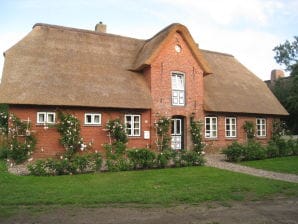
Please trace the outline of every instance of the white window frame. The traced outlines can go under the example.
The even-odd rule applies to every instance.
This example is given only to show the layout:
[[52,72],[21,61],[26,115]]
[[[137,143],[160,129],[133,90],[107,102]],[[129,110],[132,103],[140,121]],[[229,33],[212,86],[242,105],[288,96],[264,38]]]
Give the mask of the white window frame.
[[[218,134],[218,122],[217,117],[207,116],[209,117],[205,117],[205,138],[217,138]],[[211,130],[207,130],[207,119],[209,119],[210,123],[209,125],[210,129]],[[213,122],[215,119],[215,129],[212,127],[214,126]],[[215,131],[215,136],[214,134]]]
[[264,118],[256,118],[256,123],[257,137],[265,137],[267,136],[267,132],[266,127],[267,127],[266,123],[266,119]]
[[[102,117],[101,118],[101,113],[85,113],[84,118],[84,125],[100,126],[101,125],[101,121]],[[99,116],[99,121],[97,122],[95,122],[95,117],[98,116]],[[91,116],[91,122],[88,122],[87,116]]]
[[[236,117],[225,117],[225,136],[228,138],[233,138],[237,137],[237,121]],[[233,120],[234,122],[234,123],[232,122]],[[234,131],[234,135],[233,133]],[[230,122],[227,122],[228,121]]]
[[[37,112],[37,124],[55,124],[56,120],[56,113],[54,112]],[[39,121],[40,115],[44,115],[44,121],[40,121],[40,119]],[[49,115],[53,115],[53,121],[49,121],[50,119],[49,120]]]
[[[125,124],[127,133],[129,137],[140,137],[141,135],[141,115],[133,114],[126,114],[125,117]],[[128,122],[127,118],[129,117],[131,118],[131,122],[129,130],[130,128],[131,130],[131,134],[128,133]],[[139,125],[140,126],[136,128],[135,125],[134,117],[138,117]],[[135,134],[135,130],[138,130],[138,134]]]
[[[171,75],[171,79],[172,97],[172,105],[175,106],[185,106],[185,74],[180,72],[172,72]],[[179,76],[181,76],[183,81],[182,85],[180,85],[177,83],[178,79],[176,78]],[[172,79],[175,79],[176,86],[174,86],[173,82],[174,80]]]

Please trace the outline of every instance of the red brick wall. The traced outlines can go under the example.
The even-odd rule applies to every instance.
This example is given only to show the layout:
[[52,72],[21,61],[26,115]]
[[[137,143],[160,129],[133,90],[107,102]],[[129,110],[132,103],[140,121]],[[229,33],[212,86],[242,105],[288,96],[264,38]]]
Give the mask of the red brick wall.
[[[154,127],[154,122],[157,118],[156,115],[158,114],[169,117],[177,115],[185,117],[185,141],[184,148],[190,148],[192,143],[188,133],[189,129],[189,118],[192,113],[194,113],[196,118],[203,118],[203,72],[202,70],[193,56],[188,46],[184,41],[180,34],[176,33],[168,42],[164,44],[162,49],[151,65],[151,67],[146,69],[144,73],[146,78],[150,84],[153,103],[152,112],[152,127]],[[176,71],[181,72],[185,75],[185,106],[172,106],[171,73]],[[180,45],[182,49],[180,53],[175,51],[175,47],[176,43]],[[155,140],[153,137],[151,142],[154,147]],[[155,133],[154,128],[150,132]]]
[[[217,117],[218,127],[218,134],[217,138],[204,138],[204,140],[207,146],[206,149],[207,152],[211,152],[218,151],[222,148],[230,144],[234,141],[239,141],[237,142],[243,143],[247,141],[246,134],[243,128],[245,121],[250,121],[256,124],[256,118],[265,118],[266,120],[266,137],[257,137],[256,135],[255,139],[260,142],[265,144],[269,141],[272,135],[272,131],[273,117],[267,117],[255,115],[232,114],[207,113],[206,112],[206,116],[210,116]],[[225,136],[225,118],[228,117],[236,117],[236,119],[237,137],[233,138]],[[205,126],[202,134],[205,135]],[[255,128],[256,130],[256,125]]]
[[[121,118],[124,122],[124,114],[140,114],[142,122],[141,125],[141,137],[129,137],[128,148],[139,147],[148,147],[150,144],[150,140],[145,140],[143,135],[145,130],[150,130],[149,126],[151,121],[150,118],[150,111],[142,110],[112,110],[93,108],[86,109],[80,108],[62,108],[61,110],[75,115],[80,121],[81,125],[81,134],[84,139],[84,142],[93,142],[92,150],[97,150],[104,153],[104,150],[102,144],[110,142],[107,136],[107,132],[103,130],[106,123],[109,119]],[[60,135],[54,127],[50,127],[46,130],[43,125],[37,124],[37,112],[43,112],[41,111],[52,112],[59,110],[55,107],[29,106],[21,106],[11,105],[9,110],[22,120],[30,120],[32,125],[32,129],[37,138],[37,144],[35,152],[33,156],[35,158],[40,158],[53,157],[60,153],[65,152],[64,148],[60,145],[59,140]],[[84,113],[101,113],[102,119],[102,126],[88,126],[84,125]]]

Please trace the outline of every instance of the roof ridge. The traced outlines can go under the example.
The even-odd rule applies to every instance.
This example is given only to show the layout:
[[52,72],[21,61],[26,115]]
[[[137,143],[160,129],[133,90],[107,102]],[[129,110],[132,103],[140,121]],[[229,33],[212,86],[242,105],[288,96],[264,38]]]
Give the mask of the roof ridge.
[[123,38],[130,39],[134,40],[145,41],[144,39],[140,39],[131,37],[124,36],[110,33],[99,32],[85,29],[75,28],[63,26],[58,25],[54,25],[45,23],[37,23],[33,25],[32,29],[33,29],[38,26],[48,27],[57,29],[66,30],[77,32],[87,33],[96,35],[109,36]]
[[155,34],[155,35],[148,39],[146,39],[146,42],[148,42],[156,37],[166,30],[173,26],[181,25],[184,26],[182,24],[178,23],[173,23],[169,25],[164,28]]
[[204,52],[217,54],[222,55],[233,57],[234,57],[234,55],[222,52],[208,50],[204,49],[199,49]]

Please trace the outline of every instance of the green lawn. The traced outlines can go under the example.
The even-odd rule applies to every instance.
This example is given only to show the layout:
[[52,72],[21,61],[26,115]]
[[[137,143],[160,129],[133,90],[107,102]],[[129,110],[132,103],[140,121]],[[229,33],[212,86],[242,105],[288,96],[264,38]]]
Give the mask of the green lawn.
[[0,161],[0,217],[10,215],[21,209],[25,206],[41,206],[45,205],[62,206],[68,205],[77,206],[102,206],[115,204],[126,204],[130,203],[143,205],[158,204],[162,206],[181,204],[191,204],[209,201],[250,200],[256,200],[279,195],[298,197],[298,184],[272,180],[206,167],[196,167],[169,169],[107,173],[101,173],[70,176],[37,177],[33,176],[16,176],[8,173],[3,161]]
[[239,164],[265,170],[275,171],[278,172],[289,173],[298,175],[298,156],[292,156],[288,157],[283,157],[268,159],[265,160],[249,161],[242,162]]

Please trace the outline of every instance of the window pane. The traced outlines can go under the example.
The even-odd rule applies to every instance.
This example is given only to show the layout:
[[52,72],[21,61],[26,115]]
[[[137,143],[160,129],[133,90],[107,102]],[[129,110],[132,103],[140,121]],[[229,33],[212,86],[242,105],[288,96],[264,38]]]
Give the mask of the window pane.
[[174,125],[175,123],[173,119],[171,121],[171,133],[172,135],[175,134],[174,129]]
[[38,123],[45,123],[45,114],[43,113],[39,113],[38,118]]
[[138,129],[134,129],[134,135],[136,136],[140,135],[140,133]]
[[135,123],[139,123],[139,116],[134,116],[134,121]]
[[91,115],[86,115],[86,123],[90,124],[92,121]]
[[54,119],[54,114],[50,113],[48,113],[47,116],[47,122],[50,123],[54,123],[55,122]]
[[94,115],[94,122],[95,124],[99,124],[100,122],[100,115]]
[[176,134],[180,135],[181,133],[181,121],[182,120],[178,119],[176,121]]
[[182,90],[184,90],[184,84],[183,75],[177,75],[177,89]]

